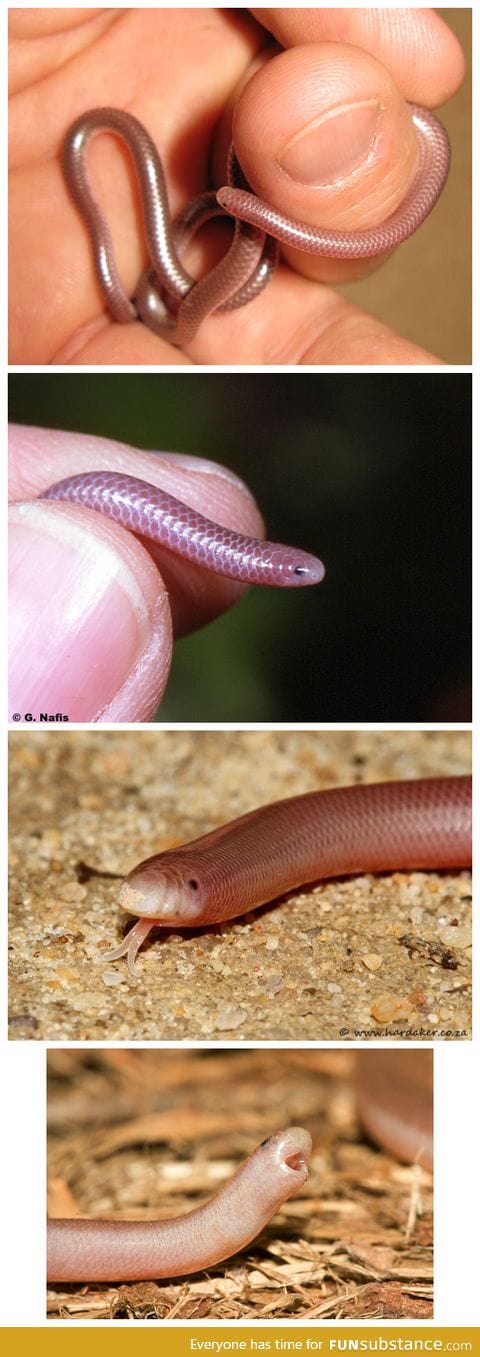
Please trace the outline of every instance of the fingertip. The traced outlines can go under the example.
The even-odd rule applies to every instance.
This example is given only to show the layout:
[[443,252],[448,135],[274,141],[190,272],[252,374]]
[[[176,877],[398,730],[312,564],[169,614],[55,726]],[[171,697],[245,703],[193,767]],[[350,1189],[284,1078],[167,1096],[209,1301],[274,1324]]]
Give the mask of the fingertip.
[[[213,521],[248,536],[263,538],[265,534],[265,524],[254,497],[244,481],[229,469],[211,459],[181,454],[159,453],[156,458],[155,481]],[[146,543],[166,582],[170,595],[174,633],[178,637],[199,628],[231,608],[245,592],[246,585],[222,576],[172,554],[152,543]]]
[[172,625],[168,594],[161,590],[150,612],[150,627],[145,647],[113,698],[98,711],[93,718],[96,723],[135,722],[147,722],[152,720],[165,691],[170,671],[172,643]]
[[149,691],[152,715],[162,692],[171,654],[171,631],[167,601],[157,604],[164,587],[150,559],[133,537],[92,512],[69,505],[39,502],[14,504],[10,512],[10,573],[9,596],[11,615],[10,695],[12,708],[39,721],[41,712],[63,713],[63,720],[90,721],[122,691],[133,673],[143,670],[155,636],[156,660],[161,647],[163,660]]
[[[465,57],[459,38],[439,12],[432,8],[378,7],[364,8],[319,8],[305,9],[287,8],[251,10],[256,17],[285,48],[309,43],[330,42],[348,43],[368,51],[386,66],[405,98],[433,109],[452,97],[462,82],[465,72]],[[465,29],[466,42],[470,42],[469,23],[472,11],[462,9],[455,17],[455,23]]]
[[[287,212],[300,203],[313,218],[321,210],[351,215],[352,206],[358,208],[379,189],[393,162],[402,194],[416,164],[416,137],[408,107],[385,67],[368,53],[343,44],[322,44],[307,45],[279,54],[257,72],[241,93],[234,116],[234,144],[248,179],[259,194],[270,191],[287,203]],[[258,140],[259,119],[264,129],[261,146]],[[392,197],[391,183],[385,192]]]
[[[178,636],[202,626],[231,607],[245,590],[245,586],[210,572],[126,531],[95,512],[78,506],[34,500],[31,504],[12,505],[12,606],[15,637],[12,664],[12,696],[16,694],[15,708],[32,702],[39,683],[43,691],[49,664],[57,706],[60,693],[72,720],[147,720],[153,716],[164,690],[171,662],[172,631]],[[100,469],[119,470],[157,484],[213,520],[251,536],[264,536],[264,522],[250,490],[238,476],[218,462],[184,453],[144,452],[104,438],[67,431],[12,426],[10,432],[10,490],[15,501],[42,494],[50,484],[83,470]],[[46,580],[40,598],[28,592],[31,573],[38,582],[37,560]],[[122,592],[120,598],[107,597],[112,550],[120,574],[109,582]],[[41,646],[54,629],[56,654],[46,659]],[[96,652],[95,684],[88,671],[87,651]],[[116,648],[107,667],[105,655],[112,633]],[[82,628],[75,639],[71,632],[76,611]],[[120,643],[123,628],[126,632],[126,648],[122,658]],[[83,688],[82,694],[71,691],[74,680]],[[87,631],[88,606],[93,610]]]
[[[385,67],[367,52],[346,45],[322,43],[305,46],[282,53],[255,74],[240,96],[234,119],[234,142],[241,165],[255,192],[286,215],[313,225],[352,231],[379,224],[391,215],[407,194],[418,164],[418,142],[410,110]],[[351,265],[342,261],[332,265],[315,259],[309,263],[297,252],[293,259],[304,272],[325,278],[351,276]],[[258,125],[263,128],[261,145],[258,138]]]
[[76,432],[11,424],[9,431],[10,466],[9,471],[9,488],[11,500],[41,495],[50,485],[69,476],[90,470],[115,470],[139,477],[160,486],[209,517],[253,536],[262,536],[264,532],[263,520],[253,495],[243,480],[218,460],[197,455],[159,450],[147,451],[104,437]]

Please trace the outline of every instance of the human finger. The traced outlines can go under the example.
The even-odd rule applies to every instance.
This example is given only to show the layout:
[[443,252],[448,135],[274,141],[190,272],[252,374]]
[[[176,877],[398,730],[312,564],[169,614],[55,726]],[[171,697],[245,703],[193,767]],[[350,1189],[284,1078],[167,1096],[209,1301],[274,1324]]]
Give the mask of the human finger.
[[[419,152],[418,137],[408,105],[385,67],[361,49],[338,44],[311,45],[283,52],[261,67],[242,90],[235,111],[233,127],[234,144],[243,170],[256,194],[287,216],[310,225],[353,233],[383,224],[407,197],[417,171]],[[328,282],[349,281],[370,271],[377,261],[339,256],[333,259],[288,248],[285,252],[290,262],[305,275]],[[258,125],[264,129],[259,143]]]
[[236,311],[206,319],[190,349],[196,362],[260,365],[377,365],[414,366],[438,365],[441,360],[421,347],[404,338],[374,316],[347,301],[332,289],[304,278],[289,267],[281,264],[270,286],[251,304]]
[[250,11],[284,48],[321,41],[347,43],[362,48],[387,66],[398,88],[408,100],[433,108],[444,102],[453,95],[463,79],[465,64],[463,52],[457,38],[438,12],[432,8],[394,8],[376,6],[353,8],[272,8],[254,9]]
[[246,487],[228,470],[208,461],[174,454],[149,455],[106,440],[74,434],[13,426],[11,441],[11,492],[14,503],[11,510],[12,700],[17,710],[31,709],[36,697],[46,703],[46,674],[53,685],[55,711],[64,707],[71,719],[100,719],[98,713],[108,709],[108,719],[147,719],[152,716],[164,689],[170,663],[170,604],[177,633],[202,624],[230,606],[243,591],[243,586],[177,558],[157,545],[137,540],[130,533],[91,510],[68,504],[33,500],[53,482],[84,469],[118,469],[147,478],[221,522],[253,535],[263,535],[262,519]]

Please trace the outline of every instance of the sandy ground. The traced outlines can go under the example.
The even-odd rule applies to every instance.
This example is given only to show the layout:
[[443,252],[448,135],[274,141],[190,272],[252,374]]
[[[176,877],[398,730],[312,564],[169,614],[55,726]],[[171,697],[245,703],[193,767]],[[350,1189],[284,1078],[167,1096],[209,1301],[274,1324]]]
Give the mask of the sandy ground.
[[[109,963],[101,958],[121,941],[127,923],[116,903],[119,879],[143,858],[194,837],[260,804],[284,796],[351,782],[469,772],[471,739],[467,732],[209,731],[54,731],[45,739],[42,733],[19,731],[10,734],[11,802],[10,1036],[15,1039],[116,1041],[235,1040],[283,1041],[352,1040],[359,1038],[463,1039],[470,1034],[470,874],[403,873],[330,882],[299,891],[244,918],[203,930],[154,933],[139,956],[137,981],[130,979],[125,962]],[[446,947],[454,952],[453,970],[440,964]],[[415,940],[413,950],[398,941],[406,934]]]

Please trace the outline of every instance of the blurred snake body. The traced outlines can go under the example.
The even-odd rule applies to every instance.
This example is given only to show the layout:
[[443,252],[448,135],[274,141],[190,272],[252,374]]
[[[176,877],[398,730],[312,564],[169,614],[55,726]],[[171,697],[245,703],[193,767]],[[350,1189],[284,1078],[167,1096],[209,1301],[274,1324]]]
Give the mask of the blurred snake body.
[[410,1046],[403,1049],[358,1050],[355,1057],[357,1109],[364,1127],[373,1140],[398,1158],[407,1162],[414,1162],[431,1171],[433,1167],[433,1051],[414,1049]]
[[181,847],[158,853],[136,866],[125,879],[119,894],[120,907],[138,919],[119,947],[103,958],[110,961],[126,956],[130,972],[135,975],[134,961],[143,942],[153,927],[197,928],[237,917],[300,886],[330,877],[371,872],[422,869],[454,869],[468,866],[471,861],[471,777],[446,777],[438,778],[356,785],[309,793],[265,805]]
[[[279,242],[305,252],[330,258],[351,259],[374,257],[391,250],[408,238],[431,212],[446,182],[450,161],[450,146],[445,128],[432,113],[416,105],[409,106],[418,141],[417,172],[404,200],[383,225],[354,232],[319,229],[287,217],[251,192],[232,147],[227,166],[227,185],[216,192],[207,192],[194,199],[173,223],[170,213],[165,175],[156,146],[146,129],[132,114],[110,107],[93,109],[76,119],[65,137],[62,159],[65,181],[90,235],[97,278],[112,319],[122,324],[140,319],[155,332],[178,347],[190,343],[205,317],[215,311],[239,307],[254,299],[267,284],[276,267]],[[126,144],[135,168],[140,192],[149,265],[140,278],[133,300],[128,297],[118,274],[109,227],[91,189],[86,166],[86,152],[92,136],[102,132],[114,133]],[[198,282],[184,268],[182,257],[190,238],[212,217],[230,215],[235,223],[233,240],[225,256]]]

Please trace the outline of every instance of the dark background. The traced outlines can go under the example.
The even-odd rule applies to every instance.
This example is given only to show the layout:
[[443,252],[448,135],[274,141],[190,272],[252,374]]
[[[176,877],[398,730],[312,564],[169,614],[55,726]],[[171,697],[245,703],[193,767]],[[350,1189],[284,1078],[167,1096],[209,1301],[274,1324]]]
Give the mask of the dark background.
[[416,722],[470,720],[470,554],[471,380],[469,375],[437,372],[429,373],[317,375],[206,374],[17,374],[10,377],[11,418],[16,422],[93,432],[144,448],[191,452],[218,460],[242,476],[253,491],[266,518],[269,537],[316,551],[327,565],[326,581],[318,588],[295,592],[252,589],[235,609],[199,633],[177,643],[171,677],[160,715],[164,721]]

